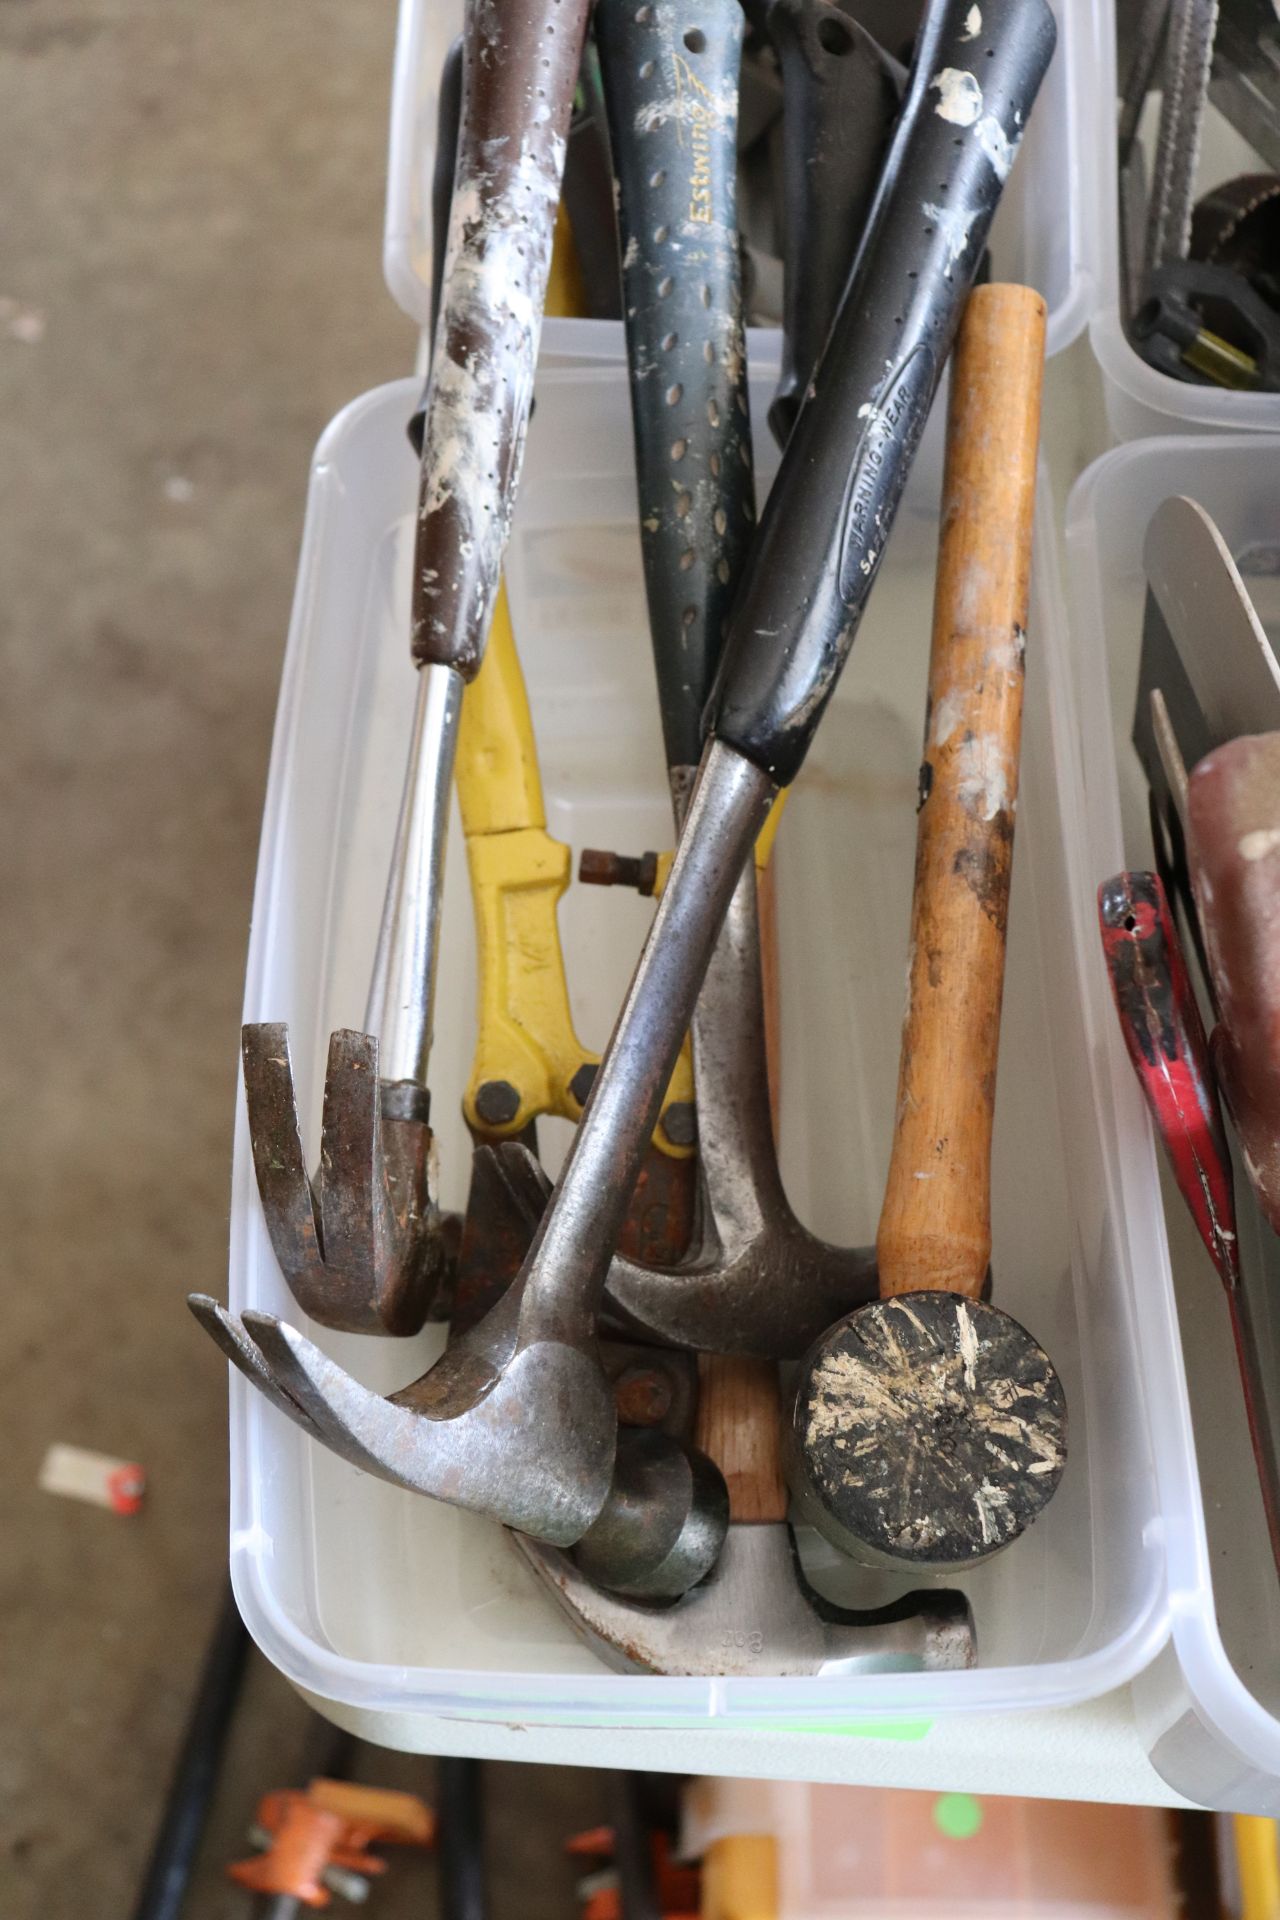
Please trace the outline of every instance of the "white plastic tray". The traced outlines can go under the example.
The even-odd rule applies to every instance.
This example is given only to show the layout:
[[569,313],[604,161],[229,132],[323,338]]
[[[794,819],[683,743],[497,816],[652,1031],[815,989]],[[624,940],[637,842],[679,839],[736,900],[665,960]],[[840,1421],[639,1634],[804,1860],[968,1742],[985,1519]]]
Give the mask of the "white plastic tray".
[[[1272,432],[1280,430],[1280,394],[1253,394],[1181,382],[1149,366],[1129,344],[1120,321],[1120,292],[1118,169],[1114,114],[1107,109],[1116,96],[1116,50],[1114,0],[1097,0],[1104,37],[1092,84],[1096,100],[1094,134],[1098,144],[1093,180],[1099,195],[1096,210],[1085,217],[1096,226],[1096,255],[1100,280],[1098,303],[1090,321],[1090,341],[1103,376],[1108,419],[1115,436],[1122,441],[1177,432],[1209,432],[1228,428]],[[1207,110],[1197,176],[1205,187],[1243,173],[1268,170],[1211,104]],[[1149,103],[1142,130],[1144,141],[1154,138],[1155,114]]]
[[[1140,1095],[1132,1076],[1116,1095],[1113,1164],[1132,1245],[1140,1249],[1138,1341],[1154,1438],[1169,1586],[1172,1642],[1133,1686],[1139,1731],[1161,1776],[1191,1799],[1238,1810],[1280,1814],[1280,1600],[1249,1443],[1226,1309],[1215,1273],[1170,1183],[1164,1212],[1151,1183],[1155,1149]],[[1072,585],[1072,655],[1084,716],[1089,835],[1118,856],[1097,870],[1119,865],[1121,838],[1133,864],[1152,865],[1144,778],[1129,740],[1134,706],[1144,590],[1141,547],[1152,512],[1169,493],[1186,493],[1204,504],[1237,554],[1248,547],[1277,550],[1276,477],[1280,470],[1280,437],[1226,435],[1143,441],[1106,454],[1081,477],[1068,503],[1067,538]],[[1280,1241],[1255,1237],[1242,1183],[1238,1183],[1246,1277],[1258,1276],[1265,1253],[1272,1304],[1279,1300]],[[1274,575],[1256,583],[1259,610],[1275,637],[1280,628],[1280,600]],[[1251,1290],[1265,1348],[1280,1356],[1276,1308]],[[1121,1058],[1118,1033],[1108,1033],[1108,1050]]]
[[[1097,299],[1097,156],[1109,119],[1097,79],[1105,31],[1111,31],[1110,0],[1053,0],[1059,23],[1059,42],[993,230],[992,247],[996,276],[1029,281],[1043,293],[1048,305],[1048,352],[1059,352],[1082,331]],[[401,0],[393,82],[383,260],[386,283],[398,304],[421,328],[430,323],[431,243],[430,183],[436,142],[438,84],[445,53],[461,26],[463,0]],[[622,323],[554,318],[543,323],[542,362],[624,358]],[[752,333],[750,347],[753,367],[776,377],[780,356],[781,333],[772,329]]]
[[[232,1574],[245,1619],[268,1655],[297,1685],[345,1709],[577,1726],[776,1726],[1048,1706],[1086,1700],[1121,1684],[1151,1660],[1167,1634],[1159,1514],[1135,1347],[1132,1226],[1118,1213],[1106,1175],[1107,1114],[1124,1074],[1100,1043],[1112,1020],[1092,926],[1092,891],[1105,851],[1090,841],[1049,500],[1042,496],[1031,627],[1024,767],[995,1148],[996,1297],[1044,1338],[1064,1376],[1071,1412],[1071,1463],[1045,1519],[968,1582],[982,1646],[978,1671],[793,1681],[672,1680],[612,1675],[578,1641],[496,1527],[364,1477],[306,1439],[236,1378],[232,1390]],[[402,428],[416,390],[405,381],[363,397],[335,420],[317,450],[272,763],[249,960],[245,1018],[289,1019],[307,1136],[316,1139],[319,1070],[329,1029],[361,1020],[413,691],[406,650],[408,537],[416,479]],[[857,649],[784,820],[778,851],[781,928],[783,1160],[794,1205],[819,1232],[857,1242],[874,1237],[894,1099],[936,533],[936,464],[920,461]],[[543,373],[508,565],[514,620],[533,700],[552,830],[570,842],[635,850],[667,844],[669,825],[640,576],[628,400],[619,368]],[[433,1082],[448,1202],[462,1203],[468,1151],[457,1110],[473,1033],[471,921],[459,848],[449,871]],[[644,902],[575,887],[562,912],[578,1031],[598,1045],[608,1032],[647,922]],[[294,1313],[259,1217],[242,1107],[235,1137],[230,1304]],[[404,1384],[424,1366],[432,1343],[344,1339],[311,1331],[365,1381],[384,1390]],[[1148,1212],[1159,1212],[1150,1157],[1132,1175]],[[872,1600],[900,1588],[831,1586],[839,1598]],[[814,1578],[834,1583],[833,1555],[814,1553]]]

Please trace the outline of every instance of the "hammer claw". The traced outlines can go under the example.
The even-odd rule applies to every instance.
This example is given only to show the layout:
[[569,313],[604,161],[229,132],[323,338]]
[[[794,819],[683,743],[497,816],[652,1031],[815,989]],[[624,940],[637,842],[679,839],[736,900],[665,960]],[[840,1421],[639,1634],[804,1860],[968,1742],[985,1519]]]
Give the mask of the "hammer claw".
[[320,1168],[315,1184],[319,1210],[322,1253],[326,1266],[337,1273],[357,1272],[375,1261],[379,1250],[378,1173],[382,1163],[377,1040],[370,1035],[343,1028],[330,1036],[323,1101]]
[[300,1405],[283,1389],[266,1363],[257,1345],[221,1304],[208,1295],[193,1293],[188,1296],[188,1304],[194,1316],[226,1357],[264,1396],[274,1407],[313,1437],[319,1437],[313,1424]]
[[282,1023],[250,1023],[242,1028],[242,1053],[245,1096],[256,1179],[273,1248],[286,1277],[321,1265],[319,1226],[300,1133],[287,1026]]
[[[361,1469],[400,1487],[522,1527],[559,1545],[573,1544],[595,1521],[610,1490],[616,1429],[612,1389],[593,1355],[550,1340],[516,1348],[496,1365],[493,1356],[507,1342],[489,1340],[481,1327],[402,1392],[386,1398],[364,1387],[297,1330],[269,1314],[246,1310],[242,1324],[271,1380],[263,1388],[278,1406],[282,1395],[299,1407],[313,1437]],[[257,1365],[235,1361],[257,1381]],[[196,1312],[212,1333],[209,1317]]]
[[369,1452],[343,1416],[343,1403],[353,1400],[385,1404],[358,1384],[300,1333],[272,1315],[246,1310],[243,1319],[243,1332],[255,1348],[275,1394],[295,1403],[302,1415],[300,1422],[312,1437],[350,1463],[397,1485],[412,1485],[382,1460]]
[[536,1156],[520,1142],[504,1142],[492,1149],[502,1181],[512,1206],[523,1217],[531,1237],[540,1222],[552,1190],[552,1183]]
[[877,1296],[877,1273],[873,1249],[839,1248],[816,1238],[798,1220],[787,1201],[774,1146],[764,1035],[766,1025],[756,878],[750,862],[740,878],[717,942],[692,1022],[699,1140],[700,1228],[693,1252],[677,1267],[645,1266],[615,1253],[605,1296],[605,1315],[632,1336],[695,1351],[797,1359],[830,1323]]
[[379,1076],[379,1044],[371,1034],[344,1029],[331,1035],[324,1092],[320,1169],[314,1182],[308,1177],[301,1138],[287,1027],[278,1023],[246,1024],[242,1034],[245,1092],[257,1184],[274,1253],[296,1301],[312,1320],[338,1331],[408,1335],[418,1331],[447,1276],[452,1253],[435,1202],[430,1127],[414,1103],[419,1091],[411,1087],[409,1109],[386,1119],[381,1109],[390,1092],[404,1104],[402,1088],[389,1089]]

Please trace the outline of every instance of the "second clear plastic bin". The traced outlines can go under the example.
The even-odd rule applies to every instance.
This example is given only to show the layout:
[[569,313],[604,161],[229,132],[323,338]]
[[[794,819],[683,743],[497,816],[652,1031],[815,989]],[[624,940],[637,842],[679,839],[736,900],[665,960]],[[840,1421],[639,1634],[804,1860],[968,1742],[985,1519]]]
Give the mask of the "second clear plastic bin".
[[[1065,1378],[1072,1447],[1065,1481],[1041,1522],[965,1582],[979,1626],[980,1663],[974,1671],[747,1680],[619,1676],[585,1647],[495,1525],[369,1479],[310,1441],[236,1377],[232,1383],[232,1567],[237,1596],[253,1635],[287,1676],[315,1695],[375,1714],[425,1713],[566,1725],[755,1725],[1044,1707],[1088,1699],[1123,1683],[1152,1659],[1166,1635],[1161,1521],[1134,1337],[1134,1237],[1107,1181],[1108,1115],[1118,1089],[1100,1040],[1112,1017],[1091,918],[1100,851],[1090,838],[1048,489],[1040,500],[1030,638],[1025,740],[994,1155],[995,1297],[1042,1338]],[[416,472],[403,429],[417,390],[408,380],[367,395],[336,418],[317,450],[270,777],[247,979],[245,1018],[289,1020],[306,1138],[317,1140],[320,1071],[329,1030],[361,1022],[412,705],[407,588]],[[783,1167],[793,1206],[816,1231],[849,1244],[873,1240],[887,1164],[896,1081],[937,531],[938,410],[903,505],[867,620],[783,821],[777,851],[781,991]],[[543,373],[507,566],[514,623],[531,695],[552,831],[570,843],[637,852],[669,845],[671,830],[641,581],[628,394],[621,369]],[[474,950],[465,861],[456,840],[450,857],[431,1081],[448,1205],[464,1202],[470,1147],[458,1111],[474,1034]],[[635,897],[574,886],[561,913],[576,1027],[588,1044],[604,1044],[652,911]],[[262,1226],[241,1103],[236,1128],[229,1303],[296,1315]],[[314,1335],[369,1386],[392,1391],[420,1373],[439,1344]],[[801,1542],[813,1580],[846,1603],[878,1603],[903,1587],[863,1575],[808,1539]],[[553,1166],[564,1136],[545,1126],[540,1141]],[[1150,1162],[1133,1175],[1158,1207]],[[760,421],[768,383],[752,392]]]
[[[1132,1244],[1139,1249],[1136,1333],[1153,1433],[1169,1584],[1171,1642],[1133,1687],[1140,1731],[1156,1768],[1169,1783],[1192,1799],[1236,1810],[1280,1814],[1280,1596],[1248,1434],[1228,1318],[1219,1280],[1170,1181],[1164,1208],[1152,1182],[1156,1151],[1136,1083],[1129,1075],[1117,1093],[1111,1165]],[[1072,589],[1072,661],[1080,692],[1090,837],[1143,868],[1153,864],[1145,783],[1131,740],[1145,584],[1141,552],[1150,515],[1169,494],[1186,494],[1204,505],[1244,567],[1273,643],[1280,637],[1280,525],[1275,514],[1280,437],[1224,436],[1153,439],[1117,449],[1094,464],[1078,483],[1068,505],[1068,551]],[[1271,1386],[1280,1386],[1280,1241],[1261,1227],[1243,1184],[1237,1181],[1241,1250]],[[1107,1050],[1124,1060],[1115,1019],[1106,1035]]]
[[[1090,320],[1090,341],[1102,374],[1108,421],[1120,441],[1181,432],[1201,433],[1224,429],[1280,431],[1280,393],[1252,393],[1180,381],[1148,365],[1131,345],[1120,319],[1121,270],[1117,157],[1114,114],[1100,110],[1116,98],[1116,42],[1114,0],[1098,0],[1103,38],[1092,81],[1096,116],[1091,136],[1097,141],[1096,164],[1091,180],[1099,197],[1088,218],[1094,227],[1098,278],[1098,302]],[[1211,104],[1207,105],[1196,173],[1202,190],[1236,175],[1269,170]],[[1148,154],[1153,150],[1157,113],[1149,101],[1141,128]]]
[[[1082,332],[1094,305],[1098,277],[1097,232],[1099,126],[1097,76],[1105,34],[1112,27],[1109,0],[1053,0],[1059,25],[1059,42],[993,230],[992,249],[996,276],[1028,281],[1044,294],[1048,307],[1048,351],[1056,354]],[[462,25],[462,0],[401,0],[393,82],[383,260],[386,282],[398,305],[423,329],[430,322],[431,240],[430,182],[436,142],[438,86],[445,53]],[[543,324],[543,365],[589,359],[622,360],[624,352],[621,322],[552,318]],[[775,330],[760,330],[751,337],[752,363],[759,372],[779,367],[781,335]]]

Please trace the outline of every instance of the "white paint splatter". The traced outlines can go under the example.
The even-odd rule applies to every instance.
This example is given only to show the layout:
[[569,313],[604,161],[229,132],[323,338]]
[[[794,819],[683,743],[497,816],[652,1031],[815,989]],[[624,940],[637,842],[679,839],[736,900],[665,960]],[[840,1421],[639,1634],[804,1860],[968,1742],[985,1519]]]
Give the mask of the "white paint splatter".
[[632,234],[627,244],[622,264],[624,269],[630,269],[637,261],[639,257],[639,243],[637,234]]
[[1280,828],[1254,830],[1244,835],[1238,842],[1238,851],[1242,859],[1248,862],[1254,862],[1264,858],[1280,846]]
[[1003,1539],[1008,1526],[1009,1494],[1003,1489],[997,1487],[985,1479],[972,1496],[978,1514],[984,1546]]
[[931,732],[932,743],[937,747],[944,746],[964,719],[965,696],[955,691],[946,694],[939,700],[934,710]]
[[947,267],[952,268],[968,247],[973,214],[966,215],[963,209],[952,209],[929,203],[922,203],[922,212],[942,236],[947,249]]
[[964,70],[946,68],[941,70],[930,83],[930,89],[938,91],[940,98],[935,111],[938,117],[958,126],[972,126],[978,119],[983,107],[982,90],[975,76]]
[[964,42],[973,40],[981,32],[982,24],[982,15],[978,5],[972,5],[966,16],[964,24],[964,30],[961,37]]
[[1009,809],[1009,787],[1001,743],[994,734],[975,737],[962,743],[956,753],[957,773],[957,796],[962,806],[979,819],[989,822],[1000,813]]
[[1024,664],[1026,644],[1026,635],[1021,627],[1014,626],[1007,638],[996,642],[985,651],[984,665],[987,671],[1020,674]]
[[958,1345],[966,1389],[972,1394],[976,1387],[976,1370],[979,1357],[979,1341],[977,1329],[967,1307],[962,1304],[957,1306]]
[[[417,616],[441,637],[478,652],[487,626],[521,466],[564,155],[564,140],[543,124],[529,128],[519,141],[487,142],[483,158],[458,177],[451,209],[444,273],[445,293],[433,362],[424,437],[425,467],[419,554],[421,587],[431,607]],[[449,501],[453,509],[436,534],[429,524]]]
[[987,157],[998,179],[1003,183],[1007,178],[1017,153],[1020,135],[1010,142],[995,115],[983,115],[976,125],[975,136]]

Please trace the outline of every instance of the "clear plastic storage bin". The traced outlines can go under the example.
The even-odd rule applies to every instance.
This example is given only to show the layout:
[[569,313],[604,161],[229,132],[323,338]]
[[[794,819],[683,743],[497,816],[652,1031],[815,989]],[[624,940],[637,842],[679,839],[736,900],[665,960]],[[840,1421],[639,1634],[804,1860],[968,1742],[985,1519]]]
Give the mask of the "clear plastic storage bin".
[[[237,1377],[232,1378],[232,1575],[247,1625],[276,1666],[312,1695],[376,1713],[413,1712],[577,1726],[769,1725],[785,1719],[922,1717],[1081,1702],[1123,1683],[1152,1659],[1166,1636],[1162,1521],[1144,1406],[1157,1377],[1136,1367],[1134,1276],[1150,1265],[1140,1231],[1160,1210],[1151,1155],[1141,1136],[1130,1154],[1137,1222],[1120,1211],[1110,1176],[1112,1110],[1130,1070],[1105,1047],[1113,1019],[1093,925],[1092,887],[1114,850],[1093,838],[1078,741],[1097,722],[1096,685],[1073,691],[1048,489],[1040,500],[1030,639],[1024,757],[994,1156],[995,1297],[1043,1338],[1063,1375],[1071,1411],[1071,1458],[1060,1492],[1035,1528],[967,1580],[982,1650],[977,1670],[784,1680],[618,1676],[587,1650],[498,1527],[363,1476],[306,1438]],[[361,1023],[414,690],[407,649],[410,540],[417,487],[403,426],[417,391],[407,380],[366,395],[338,416],[317,448],[270,775],[249,960],[245,1018],[289,1020],[306,1138],[314,1152],[324,1048],[331,1028]],[[937,528],[937,462],[927,452],[911,481],[863,632],[782,823],[778,847],[784,1171],[794,1206],[817,1231],[854,1244],[875,1238],[895,1094]],[[510,598],[540,745],[550,829],[568,842],[636,852],[669,844],[671,831],[642,591],[628,396],[619,368],[543,373],[509,556]],[[474,1034],[473,935],[462,848],[450,854],[432,1075],[447,1204],[464,1202],[469,1145],[457,1110]],[[604,1044],[652,909],[638,898],[574,886],[561,911],[577,1029],[589,1044]],[[242,1102],[235,1144],[229,1302],[298,1316],[274,1261],[257,1201]],[[370,1386],[390,1391],[423,1370],[440,1332],[402,1343],[309,1331]],[[904,1589],[803,1541],[813,1579],[845,1602],[878,1601]],[[1114,767],[1093,769],[1106,786],[1105,822],[1114,814]]]
[[[1110,0],[1054,0],[1059,22],[1059,42],[993,230],[993,258],[997,276],[1030,281],[1044,294],[1049,308],[1048,351],[1062,350],[1082,331],[1095,303],[1097,280],[1097,154],[1104,123],[1097,80],[1104,32],[1111,32]],[[438,84],[445,53],[461,26],[463,0],[401,0],[394,71],[383,257],[386,282],[397,303],[422,328],[430,322],[431,240],[430,182],[436,142]],[[543,324],[542,362],[624,358],[622,323],[552,317]],[[782,337],[777,330],[761,330],[750,339],[754,366],[777,375]]]
[[[1140,1731],[1158,1772],[1191,1799],[1243,1811],[1280,1812],[1280,1598],[1250,1446],[1226,1308],[1215,1272],[1171,1183],[1163,1211],[1153,1184],[1155,1146],[1137,1084],[1125,1064],[1115,1106],[1114,1204],[1123,1211],[1131,1246],[1138,1247],[1136,1332],[1154,1441],[1169,1589],[1171,1642],[1133,1687]],[[1207,508],[1237,556],[1252,548],[1258,609],[1275,639],[1280,631],[1280,528],[1276,508],[1280,437],[1223,436],[1151,440],[1117,449],[1094,464],[1078,483],[1068,505],[1067,534],[1072,596],[1071,650],[1082,719],[1088,818],[1081,831],[1113,855],[1098,862],[1097,880],[1121,864],[1121,842],[1134,865],[1153,864],[1144,778],[1130,741],[1145,590],[1142,547],[1152,511],[1170,494],[1188,494]],[[1279,1355],[1280,1241],[1259,1228],[1246,1188],[1237,1182],[1245,1273],[1271,1283],[1255,1306],[1263,1349]],[[1107,1025],[1107,1050],[1124,1061],[1115,1018]]]
[[[1114,103],[1117,85],[1114,0],[1097,0],[1105,21],[1105,35],[1091,90],[1096,103],[1092,136],[1098,144],[1093,180],[1099,191],[1097,207],[1088,217],[1096,226],[1100,284],[1097,305],[1090,321],[1090,341],[1102,373],[1108,419],[1115,436],[1122,441],[1175,432],[1210,432],[1227,428],[1274,432],[1280,429],[1280,394],[1236,392],[1214,386],[1184,383],[1149,366],[1131,346],[1121,325],[1118,174]],[[1212,105],[1207,106],[1197,177],[1205,188],[1241,173],[1270,171]],[[1157,112],[1149,100],[1141,126],[1148,153],[1153,149]]]

